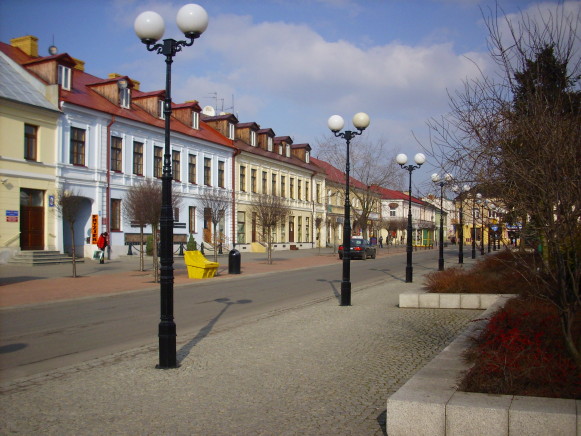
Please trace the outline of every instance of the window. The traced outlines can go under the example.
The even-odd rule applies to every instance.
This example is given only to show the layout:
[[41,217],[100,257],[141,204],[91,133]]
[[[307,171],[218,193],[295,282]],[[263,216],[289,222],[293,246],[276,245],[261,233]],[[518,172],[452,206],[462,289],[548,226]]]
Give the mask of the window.
[[72,127],[71,130],[70,158],[71,164],[85,166],[85,131],[86,130]]
[[111,231],[121,231],[121,199],[111,199]]
[[225,163],[222,161],[218,161],[218,185],[221,189],[225,187]]
[[207,186],[211,186],[211,159],[209,158],[204,158],[204,184]]
[[267,194],[267,172],[263,171],[262,174],[262,194]]
[[307,149],[305,156],[305,159],[306,163],[310,163],[310,153]]
[[256,133],[255,131],[251,131],[250,134],[250,145],[252,146],[256,146]]
[[232,140],[235,138],[235,127],[233,123],[228,123],[228,138]]
[[298,180],[298,184],[297,188],[298,190],[297,195],[297,199],[300,200],[302,199],[302,180]]
[[165,119],[165,103],[163,100],[159,100],[158,104],[158,108],[159,118],[161,119]]
[[396,210],[394,209],[390,209],[389,214],[390,217],[395,217],[396,215]]
[[252,193],[256,193],[257,191],[257,170],[255,169],[251,169],[251,191]]
[[172,163],[173,179],[178,182],[181,181],[181,174],[180,155],[180,151],[172,150]]
[[113,136],[111,139],[111,170],[117,172],[122,172],[122,138]]
[[316,201],[317,203],[321,203],[321,184],[317,183],[316,188]]
[[293,199],[294,199],[294,178],[290,178],[290,198]]
[[192,114],[192,128],[197,129],[199,129],[199,120],[200,118],[199,113],[194,111]]
[[237,211],[237,243],[242,244],[246,243],[245,242],[245,212],[243,212],[239,211],[238,213]]
[[303,241],[302,234],[302,216],[298,216],[298,241],[301,242]]
[[271,195],[275,196],[277,191],[276,188],[276,174],[272,174],[271,189]]
[[267,147],[268,151],[272,152],[273,150],[273,139],[272,137],[268,137],[267,143]]
[[66,66],[59,65],[58,68],[58,84],[61,85],[62,89],[66,90],[70,90],[71,88],[71,69],[68,67],[64,67]]
[[286,180],[285,176],[281,176],[281,184],[280,195],[281,197],[285,197],[286,195]]
[[143,143],[134,140],[133,147],[133,174],[138,175],[143,175]]
[[305,181],[305,197],[306,201],[308,201],[310,200],[309,195],[309,181]]
[[309,237],[310,231],[309,233],[310,224],[309,226],[310,222],[309,217],[305,217],[305,242],[309,242]]
[[37,137],[38,127],[33,125],[25,124],[24,145],[24,158],[28,160],[37,161]]
[[178,207],[177,207],[173,209],[174,215],[174,220],[175,222],[179,222],[179,218],[180,214],[179,211],[180,211]]
[[130,108],[131,100],[130,95],[131,90],[128,88],[120,88],[119,91],[120,106],[123,108],[129,109]]
[[189,234],[196,233],[196,207],[190,205],[189,210]]
[[278,154],[281,155],[283,155],[283,145],[281,144],[279,144],[278,150]]
[[197,184],[196,163],[196,155],[189,154],[188,167],[188,182],[192,184]]
[[291,153],[290,152],[291,150],[290,145],[287,144],[286,147],[286,157],[290,157]]
[[245,192],[246,192],[246,167],[241,165],[240,167],[239,180],[239,187],[240,191]]
[[159,178],[163,177],[162,176],[162,168],[163,152],[163,148],[161,147],[155,146],[154,149],[154,167],[153,169],[154,177]]

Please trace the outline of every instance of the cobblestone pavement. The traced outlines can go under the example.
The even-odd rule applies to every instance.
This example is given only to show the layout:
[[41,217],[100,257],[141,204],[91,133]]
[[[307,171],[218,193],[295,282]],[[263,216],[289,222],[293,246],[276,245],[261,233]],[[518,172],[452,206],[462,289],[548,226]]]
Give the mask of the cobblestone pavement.
[[[154,368],[157,358],[156,346],[135,350],[18,382],[2,388],[0,434],[83,435],[380,435],[385,434],[385,400],[455,337],[472,318],[478,317],[479,311],[452,310],[401,309],[397,307],[399,293],[421,285],[390,281],[363,288],[354,288],[357,304],[350,307],[340,307],[334,298],[271,314],[230,328],[214,329],[209,325],[200,331],[179,335],[185,342],[178,344],[181,367],[173,370],[158,370]],[[227,309],[228,302],[216,301],[216,313]]]

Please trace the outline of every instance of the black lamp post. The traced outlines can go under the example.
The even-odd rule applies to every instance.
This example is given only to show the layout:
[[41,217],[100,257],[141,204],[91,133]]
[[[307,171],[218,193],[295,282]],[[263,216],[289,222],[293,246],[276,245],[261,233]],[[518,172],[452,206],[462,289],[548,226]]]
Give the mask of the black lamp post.
[[476,210],[476,201],[481,198],[481,194],[477,193],[473,198],[472,207],[472,251],[471,256],[472,254],[472,259],[476,259],[476,218],[475,214]]
[[407,255],[406,270],[406,283],[411,283],[413,278],[412,253],[413,249],[412,244],[412,213],[411,209],[412,197],[412,172],[416,169],[420,168],[425,161],[425,155],[421,153],[417,153],[414,157],[415,163],[418,165],[411,165],[413,164],[406,165],[408,159],[405,154],[402,153],[397,155],[396,161],[401,167],[409,172],[409,204],[407,230],[407,244],[406,251]]
[[140,14],[134,22],[134,29],[137,35],[146,46],[149,51],[154,51],[165,56],[166,68],[166,84],[164,105],[165,127],[165,139],[164,158],[162,178],[162,204],[160,220],[160,305],[161,313],[158,333],[159,341],[159,363],[157,367],[162,369],[177,368],[176,339],[176,327],[173,314],[173,287],[174,283],[173,262],[173,221],[172,198],[172,178],[170,135],[171,101],[171,66],[174,56],[186,46],[191,46],[194,42],[205,30],[208,24],[208,16],[206,12],[201,6],[194,4],[187,4],[178,11],[176,21],[178,26],[188,40],[183,42],[169,38],[158,44],[157,41],[162,38],[165,28],[163,18],[155,12],[147,11]]
[[487,200],[480,199],[478,202],[480,204],[481,208],[480,220],[481,222],[481,242],[480,251],[481,255],[485,255],[484,242],[484,233],[485,221],[484,213],[485,205]]
[[457,200],[461,201],[460,202],[459,211],[459,232],[458,230],[459,246],[458,263],[463,265],[464,245],[463,247],[464,241],[464,234],[463,211],[463,204],[464,200],[463,195],[464,193],[469,191],[470,189],[469,185],[465,185],[461,188],[456,185],[451,189],[458,194]]
[[350,261],[350,248],[351,232],[349,191],[350,193],[350,151],[349,153],[350,142],[355,136],[360,135],[369,126],[370,122],[369,116],[365,113],[361,112],[354,115],[353,120],[353,124],[358,131],[346,131],[339,133],[344,128],[344,121],[342,117],[338,115],[331,116],[328,120],[328,127],[333,132],[336,137],[340,137],[346,139],[346,171],[344,215],[343,248],[343,264],[340,306],[351,306],[351,300]]
[[444,258],[443,249],[444,243],[443,214],[443,187],[452,180],[452,176],[449,174],[445,174],[443,181],[439,174],[435,173],[430,176],[433,182],[440,186],[440,218],[439,241],[439,258],[438,267],[439,271],[444,271]]

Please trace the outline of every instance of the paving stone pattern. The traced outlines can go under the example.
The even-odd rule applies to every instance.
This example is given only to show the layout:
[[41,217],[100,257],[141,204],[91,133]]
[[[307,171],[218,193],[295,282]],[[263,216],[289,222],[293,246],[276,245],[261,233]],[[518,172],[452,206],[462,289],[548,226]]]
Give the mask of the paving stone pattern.
[[[157,351],[154,345],[4,386],[0,406],[0,434],[56,435],[385,435],[385,407],[387,398],[453,339],[479,311],[461,310],[403,309],[397,307],[399,294],[406,285],[400,282],[378,284],[353,291],[352,307],[340,307],[334,298],[262,317],[227,329],[196,332],[180,337],[179,350],[180,368],[172,370],[156,370]],[[216,303],[216,313],[224,308]]]

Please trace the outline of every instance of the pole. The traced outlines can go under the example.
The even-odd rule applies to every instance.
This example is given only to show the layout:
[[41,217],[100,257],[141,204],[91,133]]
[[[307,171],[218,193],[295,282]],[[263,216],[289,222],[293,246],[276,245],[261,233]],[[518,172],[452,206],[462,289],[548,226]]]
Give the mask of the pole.
[[351,292],[350,269],[350,245],[351,235],[350,212],[350,140],[350,135],[346,135],[346,172],[345,193],[344,216],[343,249],[343,263],[341,289],[341,297],[340,306],[351,306]]
[[412,203],[412,173],[413,169],[411,164],[408,168],[409,174],[409,205],[408,212],[407,235],[407,244],[406,251],[407,255],[406,268],[406,283],[411,283],[413,278],[412,253],[413,248],[412,245],[412,213],[411,209]]
[[443,188],[444,184],[442,181],[440,184],[441,191],[440,212],[440,220],[439,243],[439,271],[444,271],[444,265],[443,242]]
[[463,226],[463,204],[462,199],[460,196],[459,221],[459,226],[460,226],[458,234],[459,234],[459,245],[458,262],[459,264],[463,264],[463,241],[464,237]]
[[160,264],[160,301],[161,313],[158,333],[159,341],[159,369],[177,368],[176,343],[176,325],[174,321],[173,290],[174,281],[173,268],[173,218],[171,185],[172,181],[170,126],[171,112],[171,65],[173,60],[175,40],[171,39],[164,40],[162,55],[166,55],[166,84],[164,105],[165,127],[165,136],[164,159],[162,178],[162,204],[160,220]]
[[473,198],[472,217],[472,251],[471,255],[472,259],[476,259],[476,238],[475,217],[475,198]]

